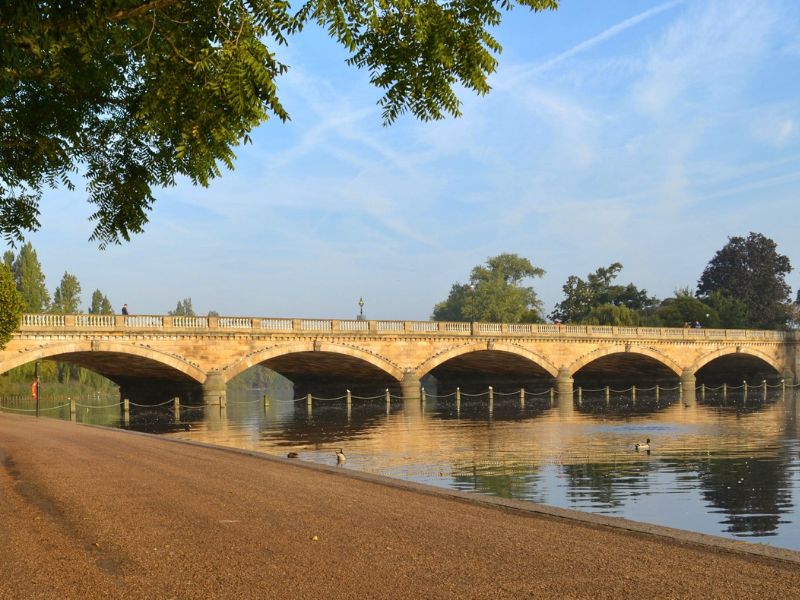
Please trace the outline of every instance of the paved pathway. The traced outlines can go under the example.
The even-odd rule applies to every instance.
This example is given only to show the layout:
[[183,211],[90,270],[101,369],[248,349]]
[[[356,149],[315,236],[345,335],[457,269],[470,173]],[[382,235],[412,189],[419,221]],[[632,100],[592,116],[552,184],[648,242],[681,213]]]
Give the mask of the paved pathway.
[[776,551],[777,558],[761,557],[546,515],[525,509],[526,503],[465,500],[448,493],[325,467],[91,426],[0,413],[0,599],[181,598],[393,599],[474,598],[788,598],[800,595],[800,554]]

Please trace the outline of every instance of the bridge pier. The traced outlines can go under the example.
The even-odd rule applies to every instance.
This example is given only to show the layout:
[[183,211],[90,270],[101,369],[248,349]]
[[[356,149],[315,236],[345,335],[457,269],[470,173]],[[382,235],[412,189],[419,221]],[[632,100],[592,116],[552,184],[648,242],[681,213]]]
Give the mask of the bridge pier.
[[217,371],[212,371],[207,374],[206,381],[202,384],[203,405],[214,405],[227,406],[227,401],[226,384],[223,374]]
[[683,403],[690,406],[696,404],[696,377],[694,371],[688,368],[685,368],[681,375],[680,383]]
[[555,381],[555,385],[557,394],[557,403],[560,412],[571,412],[573,405],[573,388],[574,380],[567,368],[561,368]]
[[421,382],[419,378],[415,376],[412,372],[406,371],[400,383],[402,397],[404,401],[413,400],[419,400],[421,396],[420,395]]

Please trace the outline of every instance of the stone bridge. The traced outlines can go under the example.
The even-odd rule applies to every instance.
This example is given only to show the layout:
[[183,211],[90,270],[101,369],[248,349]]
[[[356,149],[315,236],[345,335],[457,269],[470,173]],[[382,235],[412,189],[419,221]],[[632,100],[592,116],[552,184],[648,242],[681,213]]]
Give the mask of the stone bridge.
[[225,398],[227,382],[252,367],[260,364],[292,380],[296,396],[309,393],[319,396],[341,395],[346,388],[355,393],[374,394],[387,388],[408,398],[418,397],[421,380],[445,394],[459,387],[466,391],[493,385],[498,392],[555,386],[561,398],[572,394],[573,385],[680,383],[687,393],[701,382],[741,384],[743,380],[793,379],[800,375],[796,332],[574,325],[262,318],[242,317],[200,317],[137,315],[73,315],[27,314],[10,342],[0,353],[0,374],[29,362],[46,359],[76,364],[106,376],[119,385],[124,398],[154,401],[176,396],[191,401],[195,398],[215,403]]

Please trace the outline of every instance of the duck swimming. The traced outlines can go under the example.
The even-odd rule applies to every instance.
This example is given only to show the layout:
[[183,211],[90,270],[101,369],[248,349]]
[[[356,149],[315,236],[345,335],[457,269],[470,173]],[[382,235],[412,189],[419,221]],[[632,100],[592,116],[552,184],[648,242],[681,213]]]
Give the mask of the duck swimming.
[[638,451],[639,450],[650,450],[650,438],[647,438],[645,443],[636,443],[634,448]]
[[337,465],[341,465],[345,463],[346,459],[346,457],[342,449],[340,449],[336,452],[337,464]]

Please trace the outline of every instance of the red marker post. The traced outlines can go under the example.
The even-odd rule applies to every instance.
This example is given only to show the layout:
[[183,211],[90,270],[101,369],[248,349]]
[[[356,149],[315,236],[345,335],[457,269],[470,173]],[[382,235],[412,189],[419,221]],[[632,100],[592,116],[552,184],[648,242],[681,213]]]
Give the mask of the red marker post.
[[35,380],[32,385],[31,389],[33,397],[35,401],[36,411],[36,417],[39,417],[40,407],[40,364],[38,361],[35,366]]

